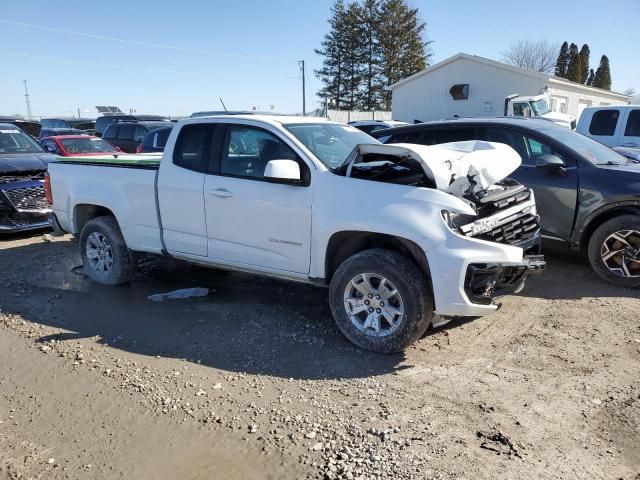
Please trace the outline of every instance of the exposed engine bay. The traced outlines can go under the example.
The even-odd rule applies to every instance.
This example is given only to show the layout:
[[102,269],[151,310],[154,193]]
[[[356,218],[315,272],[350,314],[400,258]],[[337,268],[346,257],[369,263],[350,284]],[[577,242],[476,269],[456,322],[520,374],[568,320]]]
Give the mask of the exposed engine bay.
[[474,211],[476,215],[469,215],[444,211],[443,215],[450,228],[465,236],[472,236],[479,239],[518,246],[530,253],[538,253],[539,218],[537,214],[533,192],[515,180],[507,177],[522,163],[519,154],[509,146],[498,143],[479,141],[466,141],[430,146],[407,144],[380,145],[374,144],[359,145],[350,155],[338,173],[354,178],[440,190],[460,198]]

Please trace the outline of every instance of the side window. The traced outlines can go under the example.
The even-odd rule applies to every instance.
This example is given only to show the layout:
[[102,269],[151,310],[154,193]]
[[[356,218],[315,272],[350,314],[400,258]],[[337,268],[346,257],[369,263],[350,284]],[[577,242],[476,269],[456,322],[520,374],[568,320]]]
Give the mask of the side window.
[[515,130],[503,128],[491,127],[487,127],[480,138],[487,141],[501,143],[505,144],[513,148],[521,157],[523,164],[528,165],[535,165],[535,160],[530,157],[525,138],[522,133]]
[[154,142],[154,147],[159,148],[164,148],[168,139],[168,137],[171,131],[171,129],[164,129],[159,132],[155,135]]
[[640,136],[640,109],[636,109],[629,112],[629,114],[625,130],[624,136]]
[[616,128],[620,112],[615,109],[608,109],[604,110],[599,110],[594,113],[590,124],[589,131],[592,135],[605,136],[610,136],[614,135]]
[[120,125],[119,128],[117,139],[122,140],[132,140],[134,135],[134,133],[136,126],[134,125]]
[[569,167],[569,163],[565,157],[560,153],[554,149],[549,145],[536,139],[529,137],[525,137],[526,141],[529,151],[528,158],[523,157],[523,163],[528,165],[535,166],[536,158],[545,155],[554,155],[562,159]]
[[183,127],[178,138],[174,149],[173,162],[176,165],[186,169],[201,172],[206,172],[208,163],[211,138],[210,131],[212,133],[214,126],[205,124],[194,124]]
[[142,142],[143,139],[147,131],[144,127],[140,126],[136,126],[133,139],[137,142]]
[[528,105],[527,103],[514,103],[513,106],[513,110],[514,116],[525,116],[525,108],[529,106]]
[[265,167],[270,160],[287,159],[299,161],[294,151],[276,136],[265,130],[253,127],[241,125],[228,125],[222,155],[220,173],[224,175],[243,177],[258,179],[264,178]]
[[45,141],[43,145],[44,147],[48,152],[58,154],[59,150],[55,142],[51,141]]
[[104,137],[106,138],[113,139],[117,138],[117,137],[119,126],[113,124],[108,126],[104,133]]

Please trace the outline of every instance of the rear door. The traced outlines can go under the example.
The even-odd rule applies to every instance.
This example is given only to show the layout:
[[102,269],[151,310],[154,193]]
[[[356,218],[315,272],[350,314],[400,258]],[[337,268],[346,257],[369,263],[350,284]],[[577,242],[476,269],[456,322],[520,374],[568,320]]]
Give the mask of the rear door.
[[311,189],[309,185],[288,185],[269,182],[264,176],[264,170],[268,160],[289,159],[299,162],[303,178],[310,178],[310,168],[281,137],[274,132],[250,124],[228,123],[222,125],[225,131],[216,136],[220,145],[219,158],[215,163],[214,172],[205,179],[204,192],[208,237],[208,255],[214,261],[220,260],[236,264],[297,273],[308,273],[310,260],[311,220]]
[[636,108],[631,108],[627,109],[622,125],[624,126],[621,130],[619,144],[620,146],[629,147],[640,148],[640,107]]
[[166,249],[171,253],[179,257],[185,254],[189,257],[207,257],[207,230],[203,192],[205,176],[209,164],[213,134],[215,128],[215,124],[191,124],[183,127],[180,131],[175,144],[172,158],[163,157],[158,178],[158,200],[163,229],[163,237]]

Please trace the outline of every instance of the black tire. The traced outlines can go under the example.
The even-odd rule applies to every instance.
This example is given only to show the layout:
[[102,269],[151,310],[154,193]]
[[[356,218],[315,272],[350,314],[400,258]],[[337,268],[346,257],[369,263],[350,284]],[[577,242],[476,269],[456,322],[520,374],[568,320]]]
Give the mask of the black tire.
[[[640,233],[640,215],[629,214],[619,216],[605,222],[595,230],[589,241],[588,250],[589,261],[593,269],[599,277],[608,282],[618,286],[631,288],[640,287],[640,265],[636,270],[634,261],[632,264],[632,268],[629,270],[633,276],[627,277],[613,271],[608,267],[604,260],[602,255],[605,241],[614,233],[619,232],[635,231]],[[637,235],[633,235],[629,237],[629,241],[633,243],[635,249],[640,248],[640,244],[637,240]],[[609,261],[611,265],[615,266],[620,257],[618,257]]]
[[[113,216],[102,216],[94,218],[87,222],[82,231],[80,237],[80,251],[84,267],[84,273],[89,277],[96,282],[108,285],[117,285],[129,282],[134,272],[135,266],[131,253],[127,247],[117,222]],[[105,249],[110,251],[110,258],[112,261],[110,268],[102,270],[94,266],[95,260],[88,257],[87,246],[88,242],[92,244],[90,239],[94,233],[99,236],[105,239],[109,248]]]
[[[429,285],[425,276],[409,258],[393,251],[381,249],[372,249],[357,253],[343,262],[334,274],[330,285],[329,300],[333,316],[340,331],[353,343],[361,348],[375,352],[388,354],[399,352],[423,336],[430,324],[433,317],[433,300]],[[383,320],[384,324],[396,329],[383,336],[377,336],[375,332],[368,333],[357,327],[345,307],[344,297],[347,286],[351,286],[352,279],[367,273],[384,277],[393,285],[399,294],[404,308],[404,314],[397,327],[392,327]],[[365,316],[368,312],[362,312]]]

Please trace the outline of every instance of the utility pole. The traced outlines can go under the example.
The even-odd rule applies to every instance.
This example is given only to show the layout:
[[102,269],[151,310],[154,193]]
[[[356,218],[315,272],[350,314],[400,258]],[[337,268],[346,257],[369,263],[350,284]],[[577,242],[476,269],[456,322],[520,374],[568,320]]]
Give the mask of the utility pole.
[[30,99],[28,91],[27,82],[27,80],[23,80],[24,84],[25,92],[25,98],[27,114],[27,120],[31,120],[32,119],[32,115]]
[[305,76],[305,62],[306,61],[302,60],[298,62],[301,68],[302,80],[302,102],[303,116],[306,116],[306,107]]

